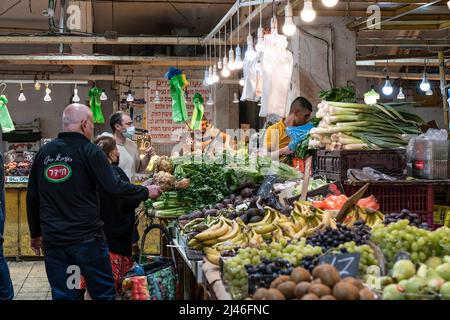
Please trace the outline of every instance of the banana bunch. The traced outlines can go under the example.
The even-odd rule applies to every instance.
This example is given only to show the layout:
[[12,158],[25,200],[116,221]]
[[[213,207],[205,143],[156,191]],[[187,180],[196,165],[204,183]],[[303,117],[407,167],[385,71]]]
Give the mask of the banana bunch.
[[363,208],[359,206],[355,205],[349,211],[346,215],[344,221],[345,224],[351,226],[357,221],[364,221],[367,226],[372,227],[378,224],[383,222],[384,216],[380,211],[368,208]]
[[291,214],[291,218],[294,224],[296,233],[294,234],[292,238],[297,240],[303,237],[311,235],[317,231],[329,226],[336,229],[336,223],[332,212],[325,212],[319,209],[314,207],[310,202],[302,201],[296,201],[294,204],[294,208]]

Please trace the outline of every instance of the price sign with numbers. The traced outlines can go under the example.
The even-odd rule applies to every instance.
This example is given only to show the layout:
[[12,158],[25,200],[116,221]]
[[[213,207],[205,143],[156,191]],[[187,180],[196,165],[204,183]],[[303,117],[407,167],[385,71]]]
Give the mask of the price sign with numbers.
[[319,261],[319,264],[330,264],[334,266],[339,272],[342,278],[351,276],[355,278],[358,274],[359,270],[360,253],[355,253],[353,254],[348,254],[326,255],[322,256]]

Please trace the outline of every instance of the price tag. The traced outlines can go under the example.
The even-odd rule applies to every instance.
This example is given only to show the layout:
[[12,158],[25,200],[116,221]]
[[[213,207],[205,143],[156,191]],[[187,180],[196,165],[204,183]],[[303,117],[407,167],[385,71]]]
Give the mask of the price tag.
[[29,177],[27,176],[6,176],[6,183],[28,183]]
[[342,278],[351,276],[355,277],[359,274],[359,269],[360,253],[354,253],[352,254],[348,254],[326,255],[322,256],[319,260],[319,264],[330,264],[334,266],[339,272]]

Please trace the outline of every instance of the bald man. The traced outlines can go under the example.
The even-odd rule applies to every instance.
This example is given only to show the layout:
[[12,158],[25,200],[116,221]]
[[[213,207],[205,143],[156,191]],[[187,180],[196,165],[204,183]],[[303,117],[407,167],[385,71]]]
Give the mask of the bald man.
[[122,181],[114,175],[103,151],[91,142],[94,127],[92,113],[86,105],[72,104],[65,108],[62,119],[63,131],[56,139],[42,147],[36,156],[30,173],[27,197],[27,210],[32,248],[37,256],[44,252],[47,276],[52,290],[52,296],[54,300],[66,299],[70,300],[77,299],[80,275],[84,275],[89,293],[93,299],[114,300],[116,295],[109,255],[102,228],[103,224],[100,218],[97,191],[99,187],[114,196],[124,198],[131,196],[145,200],[149,197],[156,198],[161,194],[157,186],[144,187],[133,185]]

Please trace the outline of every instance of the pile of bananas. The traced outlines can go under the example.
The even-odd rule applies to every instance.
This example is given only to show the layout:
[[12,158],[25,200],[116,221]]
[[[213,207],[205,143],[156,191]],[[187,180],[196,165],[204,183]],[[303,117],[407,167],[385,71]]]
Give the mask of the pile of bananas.
[[369,208],[363,208],[359,206],[355,205],[346,213],[344,220],[344,224],[351,226],[357,221],[364,221],[367,226],[372,227],[378,224],[383,222],[384,218],[384,214],[379,211]]

